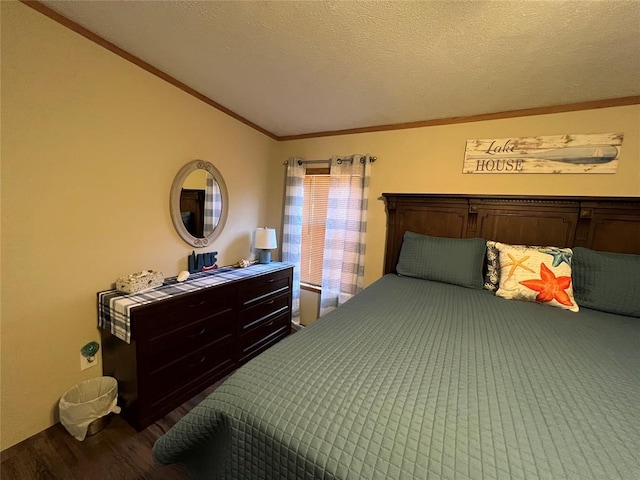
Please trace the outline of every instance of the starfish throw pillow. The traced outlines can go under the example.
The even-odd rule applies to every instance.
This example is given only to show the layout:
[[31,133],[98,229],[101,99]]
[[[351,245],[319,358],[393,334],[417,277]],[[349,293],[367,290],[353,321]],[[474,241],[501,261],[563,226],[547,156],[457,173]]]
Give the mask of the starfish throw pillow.
[[579,308],[574,298],[571,274],[571,268],[572,250],[568,248],[546,247],[534,247],[503,244],[496,241],[495,246],[499,253],[500,275],[499,286],[496,295],[504,298],[536,302],[577,312]]

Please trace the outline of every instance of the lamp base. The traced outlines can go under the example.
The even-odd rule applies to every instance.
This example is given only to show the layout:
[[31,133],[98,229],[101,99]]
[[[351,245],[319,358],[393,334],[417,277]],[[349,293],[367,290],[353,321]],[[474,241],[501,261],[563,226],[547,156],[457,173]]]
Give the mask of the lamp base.
[[271,261],[271,255],[270,250],[265,249],[261,249],[259,253],[259,263],[262,264],[269,264]]

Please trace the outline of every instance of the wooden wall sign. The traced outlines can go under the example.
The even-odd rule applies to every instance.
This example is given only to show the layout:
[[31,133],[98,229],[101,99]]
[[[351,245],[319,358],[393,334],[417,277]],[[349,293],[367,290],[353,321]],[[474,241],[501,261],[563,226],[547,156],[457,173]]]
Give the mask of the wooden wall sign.
[[610,133],[606,134],[584,134],[513,138],[467,140],[463,166],[463,173],[495,174],[542,173],[616,173],[623,137],[621,133]]

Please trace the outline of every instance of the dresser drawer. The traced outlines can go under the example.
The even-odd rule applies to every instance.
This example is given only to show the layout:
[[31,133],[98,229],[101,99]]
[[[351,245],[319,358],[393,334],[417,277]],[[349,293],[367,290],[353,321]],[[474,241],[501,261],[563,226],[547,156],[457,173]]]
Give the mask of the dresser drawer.
[[281,294],[289,293],[291,289],[289,271],[281,271],[265,275],[259,277],[242,283],[239,289],[240,308],[247,308]]
[[162,332],[148,338],[141,339],[138,346],[141,356],[141,362],[156,365],[160,363],[167,363],[220,339],[234,337],[236,333],[237,315],[233,308],[228,308],[196,321],[181,322],[176,318],[179,328],[166,332]]
[[155,402],[154,398],[164,399],[168,396],[175,396],[180,395],[180,391],[189,387],[191,383],[198,382],[201,377],[217,377],[220,372],[229,368],[235,364],[235,344],[232,335],[218,340],[207,346],[166,364],[158,364],[155,369],[150,370],[147,375],[139,380],[148,394],[147,402],[151,404]]
[[267,348],[288,335],[291,329],[290,320],[290,314],[288,309],[283,313],[274,317],[267,321],[261,323],[255,328],[240,337],[239,343],[240,347],[240,361],[243,362],[256,355]]
[[289,296],[287,292],[276,296],[268,296],[260,302],[255,304],[241,312],[240,329],[241,335],[268,322],[280,315],[289,311]]
[[235,304],[235,293],[232,286],[203,290],[198,292],[181,295],[171,299],[151,303],[134,309],[132,317],[132,330],[134,339],[143,338],[148,339],[167,334],[180,330],[191,324],[199,322],[203,319],[234,308]]

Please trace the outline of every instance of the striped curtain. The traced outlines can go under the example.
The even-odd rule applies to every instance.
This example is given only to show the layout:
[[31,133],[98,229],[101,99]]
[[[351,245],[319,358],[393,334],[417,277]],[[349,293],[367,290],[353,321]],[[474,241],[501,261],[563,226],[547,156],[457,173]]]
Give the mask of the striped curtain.
[[343,303],[362,290],[364,277],[364,263],[366,232],[366,220],[368,205],[368,194],[371,168],[369,155],[356,155],[346,158],[332,157],[330,167],[330,178],[322,280],[322,290],[320,304],[320,317]]
[[304,180],[306,169],[304,165],[298,163],[299,158],[290,158],[287,163],[287,171],[285,193],[284,215],[282,241],[282,261],[290,263],[294,265],[292,296],[292,323],[300,325],[300,283],[302,231],[304,196]]
[[207,174],[204,207],[204,228],[203,232],[205,237],[212,233],[214,228],[218,224],[221,215],[222,201],[220,189],[218,184],[210,173]]

